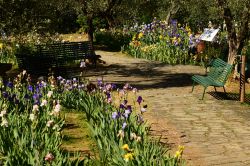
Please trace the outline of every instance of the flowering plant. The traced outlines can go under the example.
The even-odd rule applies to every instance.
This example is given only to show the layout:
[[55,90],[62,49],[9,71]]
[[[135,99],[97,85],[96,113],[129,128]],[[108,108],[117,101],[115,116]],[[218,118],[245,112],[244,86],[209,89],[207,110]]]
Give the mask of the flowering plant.
[[192,55],[188,54],[188,49],[192,44],[193,40],[193,36],[191,30],[188,26],[181,26],[179,23],[178,25],[176,20],[172,20],[170,25],[164,21],[160,21],[155,18],[150,24],[144,24],[140,26],[137,24],[126,31],[131,31],[134,35],[131,42],[123,48],[124,51],[133,56],[137,58],[143,58],[153,60],[161,61],[170,64],[187,64],[194,63],[194,59],[193,59]]
[[62,138],[61,131],[65,120],[60,115],[61,109],[62,107],[58,99],[56,94],[54,94],[53,86],[45,81],[38,81],[35,85],[32,84],[30,75],[23,71],[12,81],[7,81],[1,80],[0,84],[0,152],[1,156],[0,161],[6,165],[11,165],[15,164],[22,165],[45,165],[49,164],[54,165],[69,165],[74,162],[69,159],[67,154],[63,153],[61,148]]
[[[182,163],[181,157],[183,150],[176,157],[172,157],[167,154],[167,149],[161,146],[159,141],[151,139],[149,135],[150,126],[144,121],[143,116],[147,111],[147,105],[145,100],[142,96],[138,96],[138,90],[127,84],[118,90],[115,84],[104,83],[102,79],[98,79],[97,84],[89,83],[80,83],[77,79],[67,80],[61,77],[50,77],[48,81],[40,80],[35,84],[32,84],[32,80],[30,75],[23,71],[11,82],[0,81],[0,88],[1,92],[0,103],[0,150],[1,156],[0,161],[6,165],[11,165],[18,163],[18,165],[76,165],[80,164],[107,165],[177,165]],[[64,120],[61,116],[61,110],[71,108],[85,113],[90,128],[92,132],[92,138],[95,140],[99,156],[95,159],[86,158],[82,159],[76,155],[74,160],[69,157],[69,153],[63,153],[60,147],[62,143],[62,136],[61,132],[63,128]]]
[[138,90],[126,83],[122,88],[117,88],[116,85],[108,83],[104,83],[102,79],[97,79],[97,85],[93,84],[82,85],[73,81],[68,81],[59,77],[58,80],[62,89],[67,89],[61,100],[63,105],[66,105],[71,108],[84,112],[92,132],[92,136],[96,143],[98,148],[98,160],[103,165],[177,165],[183,161],[181,160],[177,160],[173,157],[169,157],[165,148],[160,145],[159,141],[152,140],[149,136],[149,131],[150,127],[144,120],[143,115],[147,110],[147,105],[142,96],[137,96]]

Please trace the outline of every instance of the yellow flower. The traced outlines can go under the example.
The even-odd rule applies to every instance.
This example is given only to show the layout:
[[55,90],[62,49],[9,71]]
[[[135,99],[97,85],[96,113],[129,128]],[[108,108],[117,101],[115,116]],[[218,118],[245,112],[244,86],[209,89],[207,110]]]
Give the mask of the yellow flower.
[[185,146],[180,146],[179,144],[178,148],[178,152],[177,150],[174,156],[175,158],[180,159],[183,153],[184,147]]
[[0,49],[4,48],[3,47],[3,43],[0,43]]
[[179,44],[181,42],[181,38],[178,38],[177,42],[178,41]]
[[191,28],[187,26],[185,28],[187,32],[191,32]]
[[133,153],[128,153],[124,155],[124,159],[127,163],[129,160],[133,160]]
[[176,152],[174,156],[175,158],[179,159],[181,155],[180,151],[176,151]]
[[139,38],[143,37],[143,33],[141,31],[138,35],[138,39],[141,39]]
[[177,37],[173,37],[172,40],[172,44],[173,44],[177,41]]
[[162,39],[164,37],[161,35],[160,34],[159,39]]
[[122,147],[123,150],[129,151],[130,150],[128,144],[124,144]]
[[184,148],[184,146],[179,145],[178,148],[180,152],[183,152]]
[[136,38],[136,35],[134,35],[132,39],[133,42]]

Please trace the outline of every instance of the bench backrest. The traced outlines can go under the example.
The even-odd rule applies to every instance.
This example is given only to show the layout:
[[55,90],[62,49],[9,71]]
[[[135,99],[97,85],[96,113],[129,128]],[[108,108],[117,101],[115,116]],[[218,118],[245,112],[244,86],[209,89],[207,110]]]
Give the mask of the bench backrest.
[[69,60],[71,59],[75,60],[84,59],[84,58],[89,56],[94,55],[94,50],[91,42],[89,41],[85,41],[81,42],[74,42],[56,43],[52,44],[36,45],[37,51],[39,55],[44,56],[53,56],[57,59],[59,60],[62,59],[66,60],[69,59]]
[[227,63],[219,58],[215,59],[211,62],[210,72],[208,73],[208,77],[215,81],[216,82],[220,83],[225,84],[231,72],[233,67],[232,65]]
[[91,58],[91,57],[95,56],[95,53],[91,42],[89,41],[85,41],[81,42],[68,42],[62,43],[44,44],[36,45],[36,50],[34,53],[28,54],[16,54],[16,55],[18,62],[19,68],[21,68],[25,69],[29,71],[33,71],[37,73],[47,71],[47,69],[52,68],[56,68],[65,66],[70,61],[85,59]]

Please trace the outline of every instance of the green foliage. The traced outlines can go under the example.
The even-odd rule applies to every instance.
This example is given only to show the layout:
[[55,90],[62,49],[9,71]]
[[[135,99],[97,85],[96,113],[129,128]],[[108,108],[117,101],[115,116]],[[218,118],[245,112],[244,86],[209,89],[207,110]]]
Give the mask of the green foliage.
[[[115,85],[108,84],[104,84],[100,81],[98,81],[98,86],[91,86],[94,88],[90,89],[88,85],[86,91],[82,91],[72,90],[68,93],[64,93],[61,99],[63,104],[68,107],[76,109],[85,113],[94,139],[99,150],[97,159],[93,161],[96,165],[163,165],[180,165],[184,162],[178,157],[170,157],[167,153],[167,149],[166,149],[160,145],[159,141],[150,139],[149,132],[150,127],[143,121],[143,116],[141,111],[144,103],[139,102],[136,107],[136,101],[137,95],[132,93],[132,88],[126,89],[131,86],[125,84],[124,89],[118,91],[118,93],[122,95],[118,98],[121,103],[119,107],[110,103],[111,99],[115,103],[116,92],[112,92],[112,88]],[[131,106],[126,102],[130,93],[131,93],[135,105]],[[70,102],[70,105],[66,104]]]
[[95,32],[95,36],[96,44],[99,44],[107,46],[109,49],[114,50],[120,50],[122,46],[129,44],[130,39],[131,41],[132,36],[129,34],[124,33],[120,30],[119,29],[105,30],[106,29],[98,31]]
[[[77,165],[87,161],[76,159],[70,159],[68,154],[63,152],[60,148],[62,140],[61,130],[65,120],[59,117],[61,106],[57,100],[57,96],[53,94],[52,87],[44,82],[40,82],[35,86],[31,85],[30,78],[25,72],[18,74],[18,76],[13,82],[8,82],[7,84],[3,84],[3,80],[0,80],[1,93],[0,96],[0,108],[1,112],[0,117],[0,161],[5,165],[57,165]],[[79,156],[75,153],[75,157]]]
[[15,50],[13,44],[3,40],[2,42],[0,39],[0,63],[10,63],[14,64],[16,63],[15,52],[14,54]]
[[[15,164],[22,165],[121,165],[177,165],[182,164],[181,156],[183,149],[174,157],[169,156],[166,149],[160,145],[159,140],[150,139],[149,134],[150,127],[143,121],[143,114],[146,110],[146,106],[140,95],[137,99],[136,93],[136,89],[126,84],[123,89],[118,91],[119,97],[117,101],[121,102],[119,107],[112,103],[118,92],[112,92],[116,86],[112,84],[104,84],[99,80],[97,86],[91,83],[86,85],[79,83],[76,79],[70,80],[66,80],[61,77],[57,79],[50,77],[47,84],[45,81],[38,81],[37,85],[32,85],[31,79],[24,70],[14,81],[3,84],[2,79],[0,82],[1,91],[0,106],[1,111],[0,116],[0,161],[5,165],[11,165]],[[82,159],[76,152],[73,157],[68,153],[64,153],[60,147],[62,142],[62,136],[61,131],[65,120],[60,115],[61,108],[66,108],[75,109],[82,112],[86,115],[93,137],[99,150],[97,158],[93,159],[86,158]],[[129,96],[134,104],[133,106],[128,104]]]
[[[88,26],[87,23],[87,16],[82,14],[80,14],[80,16],[79,14],[76,22],[80,25],[81,28],[80,28],[79,32],[82,32],[87,33]],[[107,27],[107,24],[105,20],[101,18],[97,17],[95,17],[93,18],[93,22],[94,30],[96,30],[101,29]]]
[[176,21],[172,22],[171,26],[168,26],[165,22],[156,20],[156,17],[151,24],[144,25],[140,26],[140,27],[136,25],[132,30],[134,30],[134,35],[131,42],[126,46],[123,49],[130,55],[137,58],[142,58],[152,60],[161,61],[170,64],[191,64],[195,63],[193,56],[188,54],[189,44],[192,36],[190,28],[186,27],[186,28],[178,26]]

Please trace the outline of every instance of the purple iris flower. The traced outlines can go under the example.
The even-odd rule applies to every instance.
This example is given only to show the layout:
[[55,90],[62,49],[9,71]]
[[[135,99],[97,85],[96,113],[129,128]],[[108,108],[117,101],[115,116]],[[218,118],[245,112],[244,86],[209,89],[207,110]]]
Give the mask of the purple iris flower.
[[38,86],[39,88],[43,88],[44,85],[41,83],[39,83]]
[[120,104],[120,107],[118,108],[123,109],[125,108],[124,104]]
[[137,101],[140,105],[142,101],[143,100],[141,96],[139,96],[137,100]]
[[16,98],[16,94],[13,94],[12,97],[13,99]]
[[38,100],[34,100],[34,105],[40,105],[40,101]]
[[36,91],[37,93],[40,92],[39,86],[36,86]]
[[25,99],[29,99],[29,95],[27,94],[25,94],[24,97]]
[[124,100],[123,104],[125,105],[129,102],[127,100]]
[[128,110],[132,111],[132,109],[131,105],[128,105],[127,108]]
[[127,125],[127,123],[125,121],[122,125],[122,129],[125,129]]
[[39,98],[39,94],[34,94],[33,97],[34,100],[38,100]]
[[57,78],[59,81],[63,79],[61,76],[58,76]]
[[2,93],[4,98],[8,98],[8,93],[6,92],[4,92]]
[[143,118],[139,113],[137,116],[137,122],[139,123],[143,123],[144,122]]
[[31,85],[29,85],[28,88],[29,91],[33,91],[33,86]]
[[106,93],[108,99],[111,98],[111,94],[110,93]]
[[15,99],[14,102],[15,104],[19,104],[20,103],[18,99]]
[[7,85],[7,87],[12,88],[13,88],[13,83],[12,82],[8,82]]
[[103,83],[102,81],[103,80],[99,78],[97,81],[97,85],[100,87],[101,87]]
[[112,115],[112,119],[117,119],[119,116],[117,112],[113,112]]
[[13,98],[10,96],[9,95],[8,100],[11,102],[13,102]]
[[112,89],[116,89],[117,86],[116,85],[112,83],[111,85]]
[[124,117],[127,118],[128,118],[131,112],[131,110],[127,109],[126,109],[124,113]]

